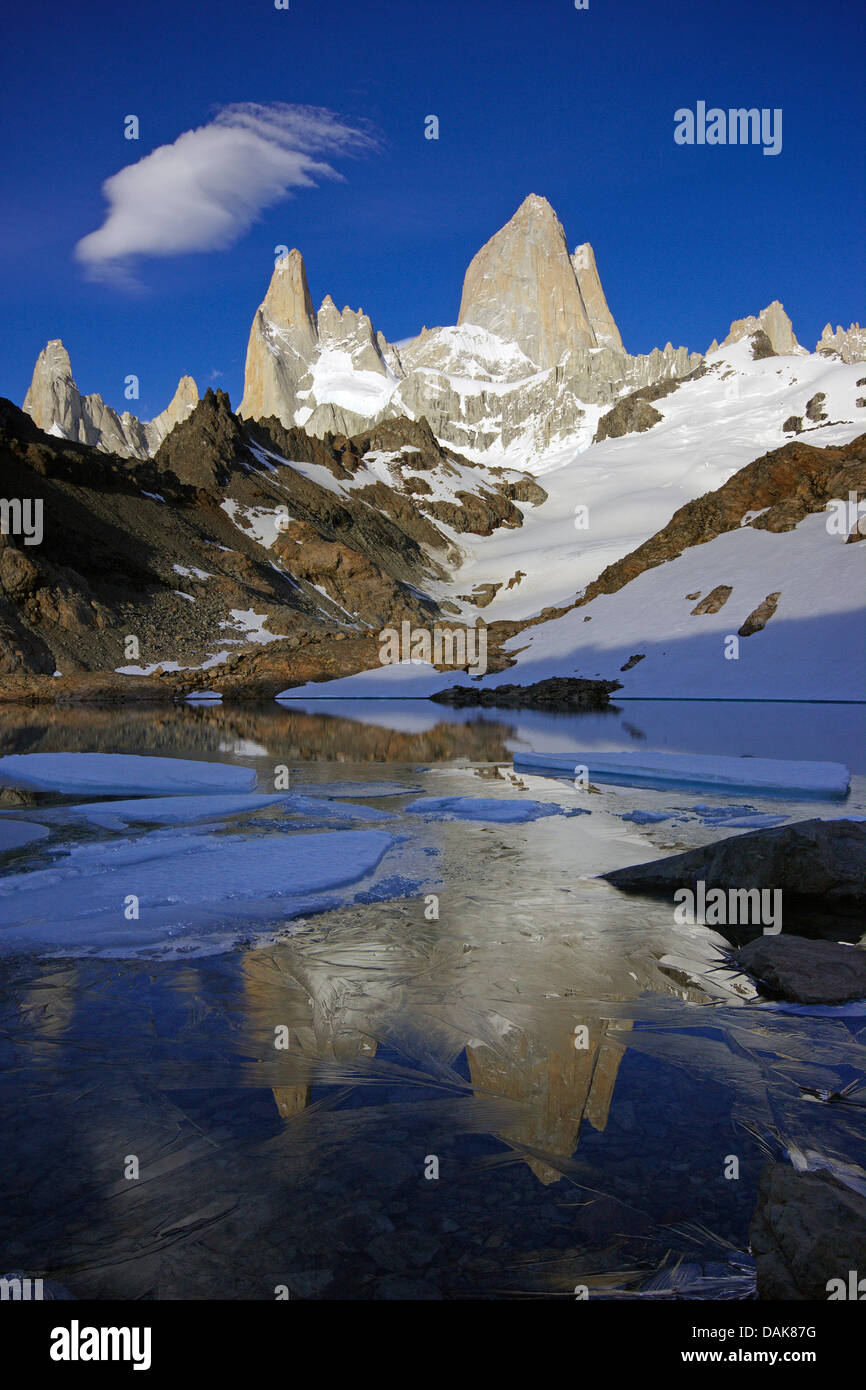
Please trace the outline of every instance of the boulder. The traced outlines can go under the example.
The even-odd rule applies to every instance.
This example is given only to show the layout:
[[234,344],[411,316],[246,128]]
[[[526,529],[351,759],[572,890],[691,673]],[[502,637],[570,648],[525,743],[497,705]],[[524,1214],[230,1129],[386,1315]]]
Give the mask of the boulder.
[[653,893],[666,892],[703,881],[707,888],[780,888],[786,899],[822,899],[837,903],[857,903],[866,899],[866,822],[845,819],[831,820],[814,819],[787,825],[754,831],[658,860],[612,871],[602,876],[618,887]]
[[798,1171],[784,1163],[769,1163],[763,1171],[758,1186],[758,1200],[750,1231],[751,1246],[756,1259],[757,1293],[761,1300],[826,1301],[830,1296],[829,1281],[840,1280],[848,1286],[850,1271],[859,1271],[858,1278],[866,1272],[866,1198],[823,1171]]
[[740,948],[733,954],[733,960],[743,972],[751,976],[762,991],[776,997],[799,1003],[828,1005],[866,998],[866,952],[856,946],[783,934],[759,936]]

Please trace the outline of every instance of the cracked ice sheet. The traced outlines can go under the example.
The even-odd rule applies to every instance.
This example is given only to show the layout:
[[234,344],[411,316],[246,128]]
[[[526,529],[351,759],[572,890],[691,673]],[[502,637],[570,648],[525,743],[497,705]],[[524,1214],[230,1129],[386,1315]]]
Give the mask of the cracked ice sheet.
[[[207,838],[195,833],[156,832],[138,839],[76,846],[53,868],[8,876],[0,885],[0,947],[16,950],[46,947],[77,954],[92,953],[119,956],[180,948],[192,954],[221,950],[250,933],[251,927],[352,901],[352,894],[334,893],[368,879],[396,840],[376,829],[251,838],[230,835]],[[130,894],[138,898],[138,921],[125,919]]]
[[559,805],[523,799],[517,800],[498,798],[480,798],[464,796],[436,798],[428,797],[411,803],[405,808],[407,812],[439,818],[504,823],[522,823],[552,816],[572,816],[590,813],[582,807],[568,810]]
[[34,788],[68,794],[119,794],[241,792],[250,791],[256,784],[256,774],[252,769],[220,763],[123,754],[83,753],[37,753],[0,757],[0,785]]
[[303,784],[306,791],[314,791],[319,795],[328,799],[354,798],[365,799],[403,795],[420,792],[422,788],[417,784],[403,784],[385,781],[326,783],[319,784],[314,782]]
[[364,820],[369,821],[390,818],[392,813],[378,808],[345,804],[335,807],[327,800],[289,793],[227,795],[216,793],[196,796],[143,797],[127,800],[91,802],[79,805],[50,808],[42,813],[44,819],[58,822],[83,821],[107,829],[123,829],[130,824],[180,825],[210,820],[273,808],[326,824],[336,821]]

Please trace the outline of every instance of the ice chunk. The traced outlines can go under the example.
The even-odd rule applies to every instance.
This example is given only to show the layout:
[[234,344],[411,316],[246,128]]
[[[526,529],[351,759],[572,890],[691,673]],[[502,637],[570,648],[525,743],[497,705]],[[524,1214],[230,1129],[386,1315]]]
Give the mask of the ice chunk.
[[574,778],[576,767],[586,767],[591,780],[615,784],[701,786],[740,791],[758,791],[769,794],[796,793],[800,795],[831,798],[846,796],[850,783],[850,772],[840,763],[672,753],[588,752],[576,751],[568,754],[517,753],[514,757],[514,768],[537,774]]
[[189,823],[263,809],[267,807],[290,802],[294,799],[290,794],[282,793],[267,795],[248,794],[226,795],[215,793],[208,795],[189,796],[143,797],[132,800],[102,801],[67,807],[55,814],[58,819],[68,818],[85,820],[97,826],[123,827],[131,823],[150,823],[162,825]]
[[5,853],[39,841],[47,837],[50,833],[46,827],[32,822],[8,820],[0,823],[0,853]]
[[47,869],[7,876],[0,884],[0,943],[8,947],[40,945],[124,954],[184,939],[248,932],[251,926],[331,904],[320,896],[360,880],[373,871],[395,840],[377,829],[292,835],[212,836],[161,830],[134,840],[76,846],[56,865]]
[[677,815],[675,811],[659,812],[637,809],[630,812],[622,814],[621,819],[638,824],[652,824],[662,822],[673,818]]
[[251,769],[219,763],[123,754],[86,753],[40,753],[0,756],[0,785],[36,788],[71,794],[117,794],[241,792],[253,789],[257,774]]
[[570,816],[589,813],[585,808],[565,809],[557,805],[528,800],[516,800],[493,798],[479,798],[464,796],[452,796],[439,798],[427,797],[410,804],[405,808],[410,813],[428,815],[437,819],[456,819],[505,823],[524,823],[551,816],[561,815]]

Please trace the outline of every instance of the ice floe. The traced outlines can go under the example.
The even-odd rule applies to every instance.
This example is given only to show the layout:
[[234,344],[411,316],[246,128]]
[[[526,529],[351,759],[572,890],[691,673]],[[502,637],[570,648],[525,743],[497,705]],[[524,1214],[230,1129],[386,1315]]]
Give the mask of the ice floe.
[[0,822],[0,853],[4,853],[24,847],[48,837],[49,833],[48,829],[40,824],[24,821],[9,821]]
[[831,798],[846,796],[850,783],[850,772],[840,763],[668,753],[576,752],[546,754],[532,752],[514,754],[514,768],[518,770],[572,779],[578,767],[586,768],[591,779],[600,782],[637,785],[714,787],[720,790],[759,791],[768,794],[796,793],[800,795]]
[[396,841],[379,830],[354,830],[293,835],[211,836],[171,830],[153,832],[137,839],[73,846],[54,867],[6,876],[0,884],[0,945],[13,949],[40,947],[121,955],[170,947],[195,950],[220,948],[257,925],[332,906],[349,899],[335,891],[366,879]]
[[67,794],[118,794],[239,792],[250,790],[256,785],[256,774],[252,769],[220,763],[124,754],[84,753],[36,753],[0,757],[0,785],[49,790]]

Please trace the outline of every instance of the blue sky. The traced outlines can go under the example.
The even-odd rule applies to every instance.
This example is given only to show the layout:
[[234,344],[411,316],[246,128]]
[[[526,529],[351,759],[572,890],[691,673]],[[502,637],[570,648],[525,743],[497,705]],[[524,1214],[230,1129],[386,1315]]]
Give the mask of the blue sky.
[[[694,0],[592,0],[584,12],[565,0],[296,0],[284,11],[267,0],[145,0],[138,3],[44,1],[6,10],[2,172],[0,392],[21,403],[40,347],[51,337],[64,339],[79,386],[122,410],[124,377],[134,372],[142,384],[135,412],[147,419],[166,405],[181,373],[226,389],[239,404],[249,322],[266,289],[277,244],[300,247],[314,297],[363,308],[391,341],[456,318],[464,270],[477,248],[505,222],[529,191],[549,197],[572,245],[591,240],[610,305],[629,351],[647,351],[669,339],[701,351],[736,318],[781,298],[803,343],[812,348],[824,324],[864,319],[864,18],[859,3],[735,0],[713,7]],[[229,248],[138,259],[135,289],[89,277],[74,247],[105,222],[104,180],[158,148],[213,121],[220,109],[238,103],[326,106],[344,126],[364,128],[376,141],[365,150],[334,149],[321,155],[343,179],[325,178],[270,207]],[[673,142],[674,111],[702,100],[711,106],[783,108],[783,152],[765,157],[759,147],[680,147]],[[139,142],[123,139],[126,115],[139,116]],[[423,138],[428,114],[440,117],[439,141]]]

